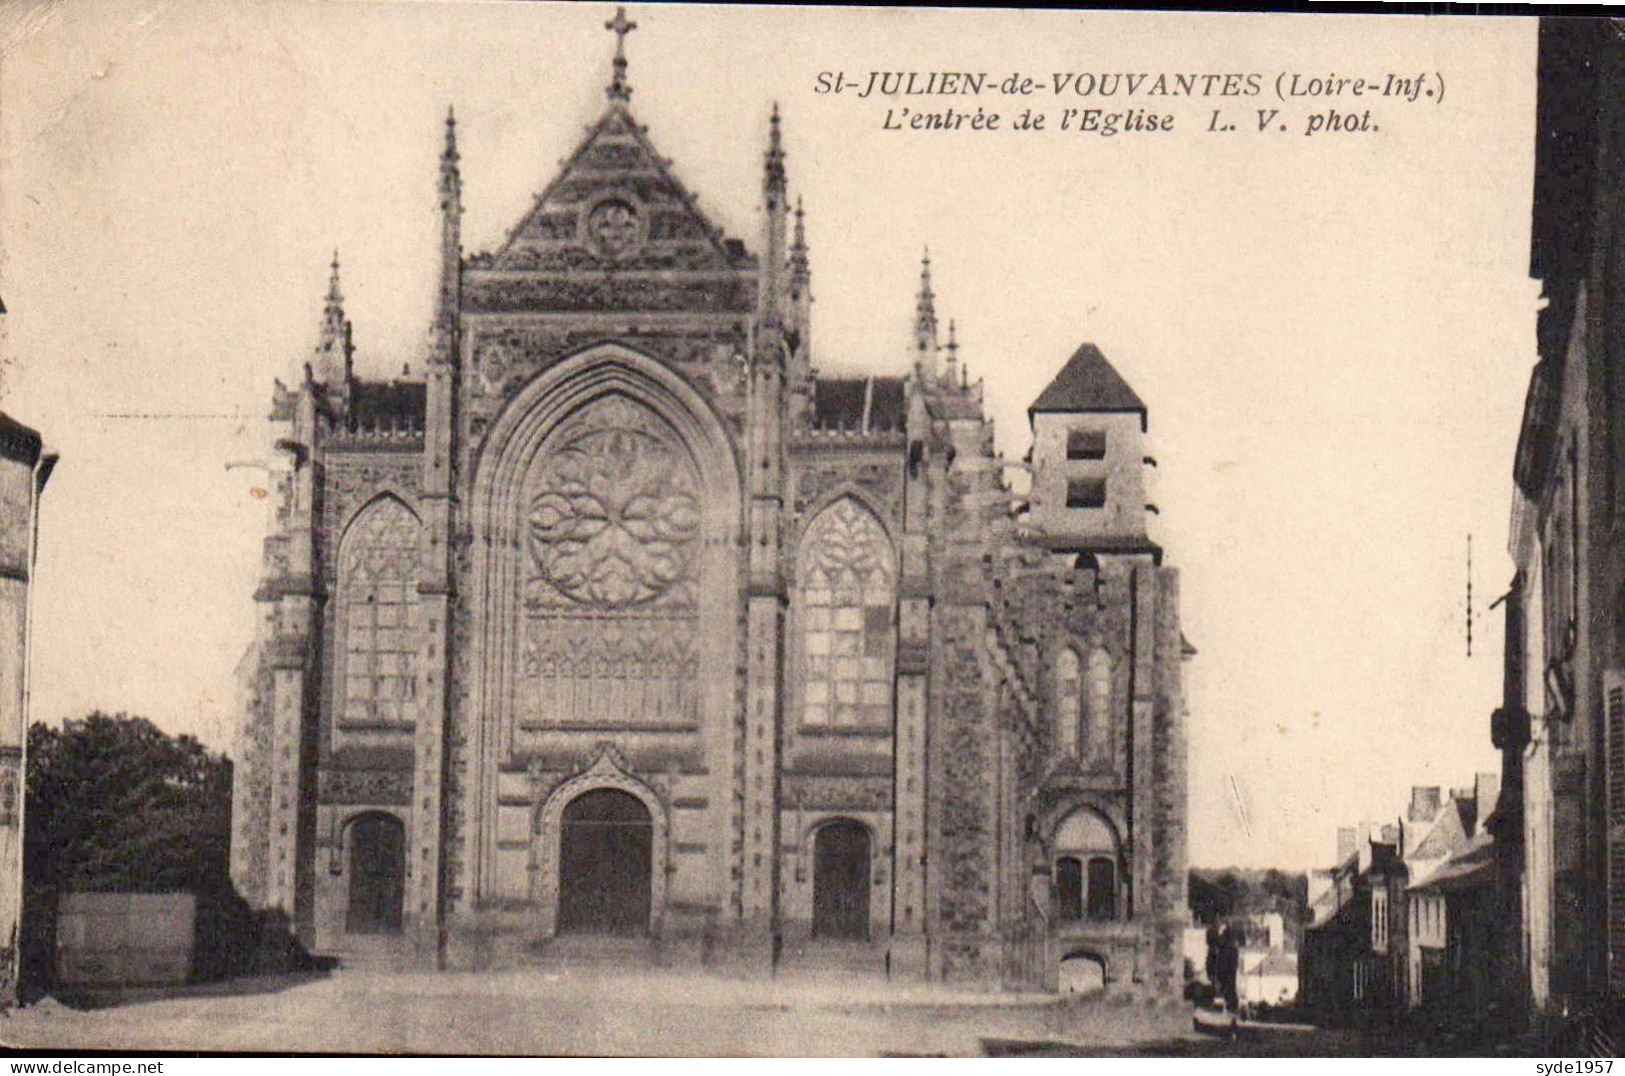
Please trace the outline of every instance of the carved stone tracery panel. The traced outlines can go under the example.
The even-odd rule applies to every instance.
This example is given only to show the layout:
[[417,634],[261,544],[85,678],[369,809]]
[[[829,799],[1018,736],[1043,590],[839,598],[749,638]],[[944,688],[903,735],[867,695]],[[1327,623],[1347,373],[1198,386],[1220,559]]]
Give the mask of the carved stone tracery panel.
[[703,513],[700,478],[691,458],[671,427],[648,409],[623,396],[610,395],[590,403],[564,423],[543,448],[526,481],[523,671],[524,684],[519,716],[522,727],[688,726],[699,720],[698,569]]

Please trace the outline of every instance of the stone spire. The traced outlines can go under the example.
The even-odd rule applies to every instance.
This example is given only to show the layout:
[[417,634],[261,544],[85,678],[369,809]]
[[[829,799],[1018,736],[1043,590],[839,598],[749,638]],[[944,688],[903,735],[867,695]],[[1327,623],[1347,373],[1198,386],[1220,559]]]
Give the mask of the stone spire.
[[616,52],[612,64],[612,81],[606,89],[606,96],[613,102],[625,103],[629,101],[632,91],[626,81],[627,63],[625,52],[625,41],[626,35],[637,28],[637,23],[627,19],[624,7],[617,7],[615,17],[605,23],[605,28],[617,34]]
[[956,375],[958,371],[958,347],[955,323],[951,318],[948,329],[948,339],[946,345],[946,359],[942,377],[942,384],[950,389],[956,387],[958,379]]
[[335,247],[330,268],[330,277],[328,290],[325,297],[324,316],[323,322],[324,344],[328,341],[334,330],[342,331],[344,321],[343,298],[340,281],[340,264],[338,251]]
[[938,343],[937,335],[938,327],[931,280],[929,250],[927,246],[922,259],[921,282],[916,306],[915,337],[915,363],[922,376],[935,372]]
[[804,388],[811,377],[811,349],[810,345],[811,319],[810,266],[805,234],[804,210],[799,196],[794,213],[795,221],[789,260],[789,306],[788,310],[789,330],[787,337],[791,353],[790,381],[793,389]]
[[329,398],[341,403],[347,399],[352,370],[352,326],[345,314],[340,279],[340,264],[337,249],[333,255],[328,289],[325,298],[319,338],[311,366],[313,378],[324,386]]
[[764,328],[782,327],[784,316],[784,302],[787,291],[786,272],[787,179],[778,106],[775,101],[770,119],[769,145],[765,155],[763,185],[764,225],[763,268],[759,285],[759,315]]
[[787,188],[784,152],[782,146],[782,132],[778,103],[774,102],[770,118],[769,147],[765,156],[764,177],[764,190],[777,193],[782,196]]
[[462,211],[459,154],[456,141],[456,121],[453,109],[449,106],[445,124],[445,140],[439,166],[439,203],[442,216],[441,277],[433,328],[431,361],[450,362],[454,360],[456,324],[460,302],[460,223]]
[[440,192],[442,212],[461,213],[459,154],[456,141],[456,122],[453,107],[448,106],[445,128],[444,148],[440,160]]
[[804,285],[810,280],[810,268],[805,235],[804,210],[801,198],[798,196],[794,213],[795,222],[790,252],[791,285],[799,284]]

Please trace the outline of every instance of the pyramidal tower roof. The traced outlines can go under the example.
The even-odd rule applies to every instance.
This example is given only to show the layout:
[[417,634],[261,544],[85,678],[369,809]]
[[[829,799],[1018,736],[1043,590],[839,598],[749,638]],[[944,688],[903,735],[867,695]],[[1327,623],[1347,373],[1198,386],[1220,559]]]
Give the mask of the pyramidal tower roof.
[[1136,413],[1142,416],[1143,426],[1147,409],[1141,399],[1094,344],[1085,342],[1079,347],[1056,376],[1029,408],[1029,415],[1043,412],[1084,413],[1117,412]]

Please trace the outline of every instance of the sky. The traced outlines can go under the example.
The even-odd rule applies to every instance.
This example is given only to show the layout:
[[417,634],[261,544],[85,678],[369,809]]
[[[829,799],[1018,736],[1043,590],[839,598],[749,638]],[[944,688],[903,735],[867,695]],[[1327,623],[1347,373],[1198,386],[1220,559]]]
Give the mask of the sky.
[[[984,385],[1002,453],[1018,460],[1028,447],[1025,409],[1081,341],[1097,343],[1149,406],[1156,536],[1182,574],[1184,632],[1200,653],[1188,666],[1191,860],[1196,866],[1327,866],[1337,826],[1397,817],[1412,785],[1460,786],[1498,765],[1487,734],[1501,681],[1497,598],[1513,575],[1505,551],[1513,449],[1533,352],[1538,285],[1528,279],[1536,27],[1533,20],[1403,17],[634,6],[628,48],[633,111],[707,215],[754,248],[768,110],[781,106],[792,192],[804,197],[813,274],[815,363],[824,371],[905,372],[921,249],[929,243],[939,315],[956,320],[963,359]],[[41,430],[62,459],[43,500],[33,643],[32,716],[53,722],[97,708],[140,714],[229,750],[235,717],[233,671],[253,631],[272,379],[291,381],[315,342],[329,260],[338,248],[361,374],[382,377],[422,363],[436,282],[436,170],[446,106],[456,104],[464,183],[466,253],[497,247],[601,111],[613,45],[609,5],[16,0],[0,8],[0,407]],[[1035,77],[1039,95],[893,99],[816,92],[821,71],[867,80],[869,71],[964,71]],[[1260,95],[1235,99],[1053,96],[1052,74],[1259,73]],[[1276,97],[1274,80],[1426,74],[1432,98]],[[1172,114],[1174,131],[1103,136],[1056,129],[1063,107]],[[1001,130],[886,130],[887,108],[1001,112]],[[1305,135],[1311,114],[1370,115],[1376,130]],[[1473,536],[1474,647],[1466,657],[1467,536]],[[1045,131],[1010,129],[1023,107],[1050,115]],[[1214,106],[1238,131],[1208,132]],[[1260,133],[1256,110],[1280,112]]]

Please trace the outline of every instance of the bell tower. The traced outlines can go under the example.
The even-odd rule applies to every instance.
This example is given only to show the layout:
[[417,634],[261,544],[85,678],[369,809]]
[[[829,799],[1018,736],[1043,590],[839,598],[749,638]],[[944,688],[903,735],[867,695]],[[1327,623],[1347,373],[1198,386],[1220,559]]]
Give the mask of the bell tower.
[[1033,431],[1031,508],[1029,520],[1034,539],[1053,549],[1108,553],[1156,552],[1147,535],[1147,513],[1156,510],[1146,500],[1145,468],[1154,464],[1144,451],[1148,412],[1143,402],[1093,343],[1083,343],[1028,410]]

